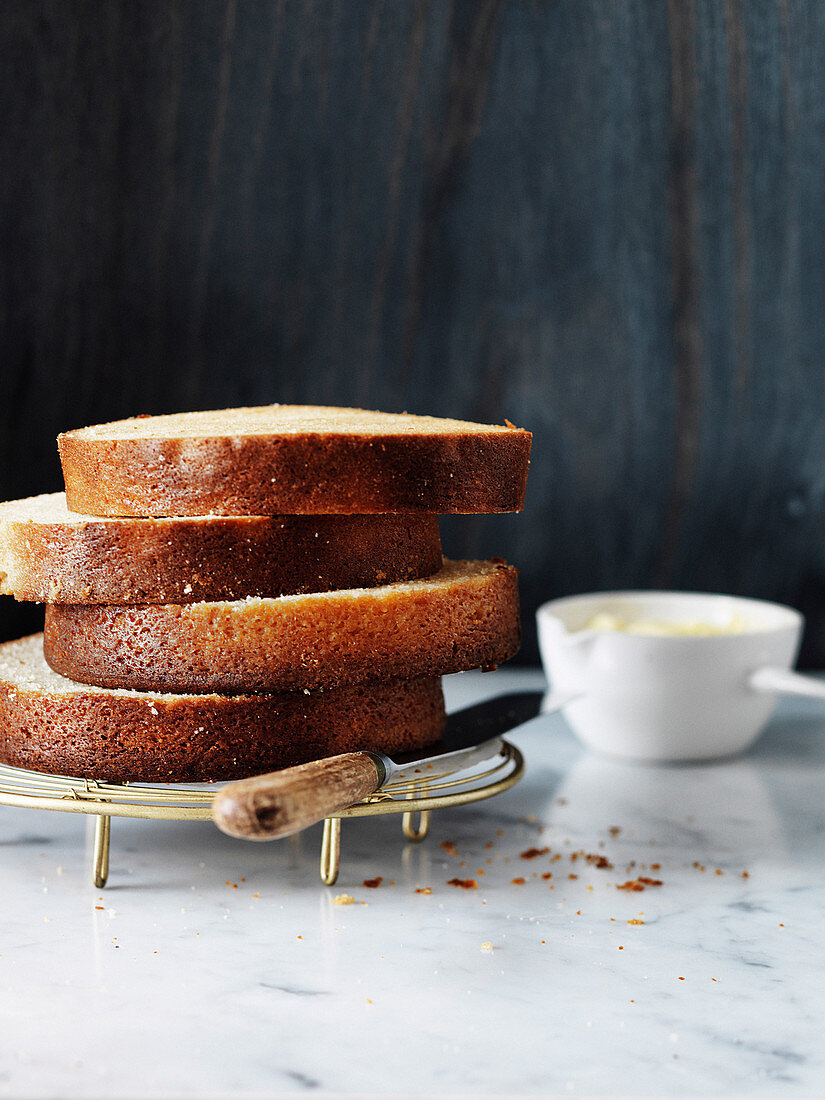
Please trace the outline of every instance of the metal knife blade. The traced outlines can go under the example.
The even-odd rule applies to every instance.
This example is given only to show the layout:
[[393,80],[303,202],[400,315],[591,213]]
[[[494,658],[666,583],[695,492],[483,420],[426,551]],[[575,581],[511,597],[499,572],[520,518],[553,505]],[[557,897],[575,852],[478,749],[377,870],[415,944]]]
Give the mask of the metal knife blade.
[[395,761],[383,753],[369,753],[385,768],[385,776],[377,789],[391,782],[414,781],[421,774],[468,769],[499,753],[502,736],[539,716],[544,695],[540,692],[519,692],[493,697],[448,715],[442,741],[426,756],[413,761]]

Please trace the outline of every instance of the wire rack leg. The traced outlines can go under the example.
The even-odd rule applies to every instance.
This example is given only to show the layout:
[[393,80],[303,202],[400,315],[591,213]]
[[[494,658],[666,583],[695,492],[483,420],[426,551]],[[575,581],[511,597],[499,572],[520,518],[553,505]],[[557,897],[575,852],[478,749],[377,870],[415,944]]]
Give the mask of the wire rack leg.
[[[421,841],[428,835],[430,824],[430,810],[422,810],[417,814],[412,811],[405,812],[402,817],[402,828],[404,836],[409,840],[415,842]],[[416,823],[416,816],[418,820]]]
[[107,814],[97,814],[95,820],[93,863],[93,877],[94,885],[98,888],[103,888],[107,882],[109,870],[109,858],[111,827],[111,817]]
[[332,886],[336,881],[339,874],[341,822],[341,818],[326,818],[324,822],[321,853],[320,868],[321,877],[325,885]]

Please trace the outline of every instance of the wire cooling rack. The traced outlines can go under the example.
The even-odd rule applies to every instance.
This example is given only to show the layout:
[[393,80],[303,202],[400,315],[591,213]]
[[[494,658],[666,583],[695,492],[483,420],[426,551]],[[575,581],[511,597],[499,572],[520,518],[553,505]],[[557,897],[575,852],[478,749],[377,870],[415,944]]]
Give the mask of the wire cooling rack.
[[[46,774],[0,764],[0,804],[40,809],[95,815],[92,879],[96,887],[102,888],[108,880],[112,817],[123,817],[158,820],[211,821],[212,801],[222,784],[112,784],[95,780]],[[403,835],[410,841],[423,841],[429,830],[431,810],[474,802],[497,795],[517,783],[524,771],[524,759],[518,748],[503,740],[499,754],[470,770],[440,771],[435,767],[410,781],[388,785],[375,794],[325,819],[322,838],[320,869],[322,881],[329,886],[336,882],[340,866],[341,820],[346,817],[401,814]]]

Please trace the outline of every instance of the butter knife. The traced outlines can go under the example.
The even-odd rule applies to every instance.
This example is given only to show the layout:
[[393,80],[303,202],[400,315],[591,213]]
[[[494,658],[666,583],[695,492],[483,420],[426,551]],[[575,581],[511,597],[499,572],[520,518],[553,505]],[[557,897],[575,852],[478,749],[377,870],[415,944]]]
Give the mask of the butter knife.
[[341,754],[267,774],[232,782],[217,792],[212,805],[213,820],[222,831],[232,836],[252,840],[269,840],[295,833],[375,793],[388,784],[413,780],[424,774],[434,775],[468,769],[500,753],[503,735],[539,716],[544,696],[542,692],[522,692],[497,696],[448,715],[443,737],[431,753],[413,761],[397,762],[381,752],[363,751]]

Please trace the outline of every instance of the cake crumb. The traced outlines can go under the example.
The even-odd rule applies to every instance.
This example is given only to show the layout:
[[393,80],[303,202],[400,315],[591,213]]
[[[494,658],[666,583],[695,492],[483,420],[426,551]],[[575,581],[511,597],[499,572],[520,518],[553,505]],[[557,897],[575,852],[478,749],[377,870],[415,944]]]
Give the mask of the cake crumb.
[[648,877],[640,876],[634,880],[629,880],[622,884],[617,884],[616,888],[621,891],[634,892],[642,892],[647,886],[654,887],[663,886],[662,880],[654,879]]
[[355,899],[353,896],[346,894],[338,894],[332,900],[333,904],[340,905],[348,905],[355,904]]
[[595,866],[597,869],[612,870],[614,865],[603,855],[596,853],[589,853],[585,855],[586,862],[590,865]]
[[489,954],[493,954],[493,946],[490,941],[486,941],[482,943],[480,949],[482,953]]

